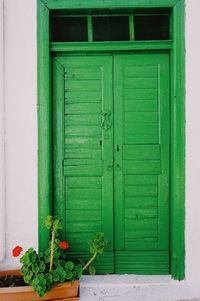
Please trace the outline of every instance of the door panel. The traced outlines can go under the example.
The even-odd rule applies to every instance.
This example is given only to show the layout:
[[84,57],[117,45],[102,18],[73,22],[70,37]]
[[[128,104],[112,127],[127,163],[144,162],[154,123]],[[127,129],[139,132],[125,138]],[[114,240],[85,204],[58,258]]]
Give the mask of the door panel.
[[169,66],[167,54],[131,54],[114,56],[114,111],[115,121],[114,125],[115,139],[114,175],[114,180],[115,232],[115,273],[122,273],[130,272],[160,274],[169,273]]
[[113,157],[113,134],[112,113],[113,109],[112,82],[112,56],[106,56],[100,57],[95,56],[87,57],[77,56],[71,57],[53,58],[54,106],[54,166],[55,176],[54,180],[55,186],[54,200],[55,206],[55,212],[63,217],[65,221],[65,229],[63,236],[69,241],[71,256],[79,256],[87,259],[89,251],[88,248],[88,242],[96,232],[103,231],[109,242],[106,252],[97,265],[99,271],[109,272],[113,272]]

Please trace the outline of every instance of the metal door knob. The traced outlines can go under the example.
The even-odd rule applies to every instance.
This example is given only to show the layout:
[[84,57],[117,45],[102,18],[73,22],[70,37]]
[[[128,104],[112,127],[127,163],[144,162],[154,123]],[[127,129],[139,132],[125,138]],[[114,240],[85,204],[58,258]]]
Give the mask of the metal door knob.
[[121,167],[118,163],[116,166],[116,170],[119,171],[121,170]]

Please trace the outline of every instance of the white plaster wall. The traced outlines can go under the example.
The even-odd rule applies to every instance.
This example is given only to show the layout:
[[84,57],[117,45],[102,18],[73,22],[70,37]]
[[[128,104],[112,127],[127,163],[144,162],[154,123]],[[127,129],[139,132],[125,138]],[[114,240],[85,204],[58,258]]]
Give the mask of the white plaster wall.
[[[36,65],[36,0],[4,0],[5,12],[5,96],[6,162],[6,256],[3,262],[0,263],[0,269],[17,267],[18,260],[11,257],[11,248],[17,244],[23,245],[24,249],[31,245],[37,248],[37,128],[37,124]],[[200,108],[200,78],[199,74],[200,66],[200,37],[199,33],[200,23],[199,10],[200,12],[200,0],[186,0],[186,117],[187,121],[186,126],[186,279],[192,281],[199,279],[200,275],[200,157],[200,120],[199,116]]]
[[19,258],[12,258],[11,253],[13,246],[20,245],[25,249],[31,245],[37,249],[37,146],[37,111],[36,80],[36,70],[37,66],[36,57],[36,1],[32,0],[4,0],[5,49],[5,117],[5,129],[6,133],[5,138],[6,164],[6,253],[4,261],[0,263],[0,269],[8,268],[17,266]]
[[4,139],[5,135],[4,134],[4,124],[5,124],[4,120],[5,116],[4,111],[4,42],[3,44],[4,36],[4,20],[3,15],[4,13],[3,0],[0,0],[0,215],[1,213],[0,220],[0,261],[3,260],[5,253],[5,151],[4,144],[5,146]]
[[200,32],[200,0],[186,0],[186,275],[188,280],[200,281],[200,204],[200,36],[199,32]]

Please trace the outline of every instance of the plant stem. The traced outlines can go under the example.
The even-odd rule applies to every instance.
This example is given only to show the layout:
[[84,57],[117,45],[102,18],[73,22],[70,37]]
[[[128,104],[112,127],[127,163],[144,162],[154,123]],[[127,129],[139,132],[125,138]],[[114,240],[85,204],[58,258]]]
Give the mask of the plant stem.
[[50,265],[49,272],[53,271],[52,270],[53,264],[54,248],[54,244],[55,236],[55,232],[56,231],[52,230],[52,237],[51,242],[50,257]]
[[83,268],[83,270],[87,269],[87,268],[92,262],[93,260],[94,262],[94,258],[95,259],[97,255],[97,251],[96,250],[94,254],[88,262],[87,262]]

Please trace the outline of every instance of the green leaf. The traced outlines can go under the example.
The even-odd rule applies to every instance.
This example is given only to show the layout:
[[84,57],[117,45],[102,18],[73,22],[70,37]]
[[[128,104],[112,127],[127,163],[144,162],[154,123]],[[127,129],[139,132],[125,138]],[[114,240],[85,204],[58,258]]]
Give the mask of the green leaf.
[[100,247],[98,250],[98,254],[103,254],[104,250],[104,247]]
[[50,284],[53,282],[53,278],[51,273],[47,273],[45,276],[46,282]]
[[67,280],[72,281],[74,277],[74,275],[71,271],[67,271],[66,274],[66,278]]
[[32,269],[33,273],[36,273],[36,275],[39,271],[39,267],[37,263],[33,263],[32,265]]
[[45,259],[45,263],[50,263],[50,257],[46,257]]
[[62,220],[60,218],[56,217],[55,216],[53,223],[53,230],[56,232],[61,229],[62,229]]
[[95,275],[96,273],[96,271],[94,267],[93,266],[89,266],[89,269],[88,270],[90,275]]
[[49,216],[46,217],[45,224],[46,228],[50,230],[53,225],[53,217],[49,215]]
[[44,287],[41,285],[33,285],[33,288],[37,293],[39,297],[43,297],[46,292],[46,286]]
[[61,265],[61,261],[58,259],[54,259],[54,266],[58,267],[59,266]]
[[56,248],[54,248],[54,257],[55,259],[60,257],[61,255],[61,250],[60,250]]
[[39,263],[39,270],[42,274],[45,270],[46,265],[45,265],[44,261],[41,260]]
[[43,273],[39,273],[41,274],[38,274],[38,279],[40,284],[42,285],[46,285],[46,281],[45,276]]
[[55,271],[57,270],[54,270],[51,272],[52,276],[54,282],[57,283],[59,282],[59,274]]
[[65,269],[71,271],[72,271],[74,267],[74,263],[71,261],[69,261],[65,263]]
[[38,295],[40,298],[44,296],[46,291],[45,291],[41,288],[40,287],[35,291],[39,294]]
[[29,256],[30,262],[34,263],[36,261],[38,256],[35,251],[31,253],[30,254]]
[[74,266],[74,270],[77,271],[82,271],[83,269],[82,265],[80,264],[78,264]]
[[50,291],[53,286],[53,278],[51,273],[47,273],[45,276],[46,282],[46,290],[49,291]]
[[24,282],[28,284],[31,284],[32,276],[33,278],[33,272],[31,271],[30,270],[29,274],[24,275],[23,278]]
[[27,266],[23,265],[21,269],[22,270],[20,270],[22,275],[25,276],[29,274],[30,270]]
[[29,266],[33,264],[34,262],[38,260],[38,255],[34,249],[33,248],[29,248],[21,258],[20,261],[21,263],[26,265]]
[[93,255],[96,251],[98,254],[102,254],[106,245],[107,245],[107,240],[105,240],[104,235],[104,233],[103,232],[99,232],[89,241],[90,251]]
[[83,268],[81,264],[79,264],[74,267],[75,275],[75,279],[80,279],[81,275],[82,277],[83,272]]
[[45,292],[46,294],[47,288],[47,284],[46,275],[42,273],[36,275],[32,282],[32,285],[34,289],[40,297],[44,296]]
[[64,282],[66,278],[66,273],[63,267],[60,266],[56,268],[56,271],[59,276],[59,278],[60,282]]
[[39,284],[40,281],[38,276],[37,276],[33,279],[32,284],[34,286],[40,285]]

